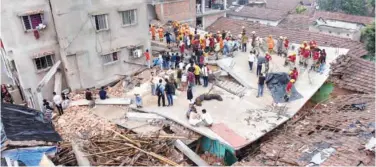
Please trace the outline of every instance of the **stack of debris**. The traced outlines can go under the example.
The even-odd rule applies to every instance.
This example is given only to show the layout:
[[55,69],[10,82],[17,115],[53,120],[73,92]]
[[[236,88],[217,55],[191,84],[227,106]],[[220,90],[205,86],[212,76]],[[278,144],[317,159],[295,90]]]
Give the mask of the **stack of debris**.
[[216,156],[217,155],[212,154],[208,152],[203,153],[205,154],[200,155],[201,158],[206,161],[209,165],[214,166],[222,166],[226,165],[224,163],[224,159]]
[[115,128],[115,126],[111,124],[107,121],[97,116],[90,112],[89,107],[77,106],[72,106],[66,110],[65,110],[64,114],[55,121],[55,125],[56,129],[65,141],[71,141],[76,138],[81,139],[87,139],[100,134],[107,133],[106,129],[111,128]]
[[[169,165],[176,166],[180,164],[171,160],[167,156],[171,154],[172,150],[174,150],[173,144],[174,140],[166,138],[162,139],[156,138],[149,138],[145,137],[139,138],[134,135],[127,134],[118,132],[113,130],[109,130],[114,133],[108,133],[105,135],[100,135],[90,138],[88,142],[85,145],[83,149],[86,153],[91,165],[98,166],[110,166],[137,165],[148,166]],[[186,165],[185,163],[180,165]]]
[[287,122],[287,129],[281,129],[277,135],[271,137],[268,142],[265,142],[260,145],[260,153],[248,157],[243,160],[249,162],[242,162],[235,165],[255,165],[302,166],[311,165],[334,166],[356,166],[360,165],[375,166],[374,142],[375,128],[375,99],[374,95],[364,95],[354,94],[350,95],[340,96],[324,104],[320,104],[314,108],[312,115],[308,116],[301,120],[300,117]]
[[52,158],[52,162],[56,165],[71,166],[78,166],[77,159],[76,161],[76,156],[74,153],[71,143],[70,143],[62,142],[64,143],[60,143],[58,150],[55,156],[55,157]]

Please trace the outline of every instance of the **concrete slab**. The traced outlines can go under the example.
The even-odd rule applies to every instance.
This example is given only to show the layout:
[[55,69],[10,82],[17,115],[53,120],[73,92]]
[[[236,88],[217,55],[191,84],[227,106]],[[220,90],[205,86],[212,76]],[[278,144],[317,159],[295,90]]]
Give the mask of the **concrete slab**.
[[115,120],[121,118],[125,118],[126,111],[125,109],[118,106],[102,105],[97,105],[90,111],[94,114],[98,116],[106,119],[110,121]]
[[[108,98],[110,99],[101,100],[99,99],[95,100],[95,104],[98,105],[127,105],[131,104],[131,99],[129,98]],[[80,99],[78,100],[73,101],[69,104],[72,106],[78,106],[89,105],[90,101],[89,101],[85,99]]]
[[129,120],[141,121],[145,121],[145,122],[149,120],[165,120],[165,118],[156,114],[148,113],[132,112],[127,112],[126,114],[126,118]]
[[124,119],[118,119],[112,120],[112,122],[129,130],[133,131],[138,134],[142,135],[146,134],[144,135],[152,134],[162,129],[161,127],[151,125],[150,126],[148,122],[140,121],[129,120],[122,118]]
[[[241,98],[231,94],[218,87],[215,86],[211,93],[216,93],[221,94],[223,101],[204,101],[202,107],[197,107],[198,111],[205,108],[212,116],[215,124],[222,123],[229,129],[240,136],[246,139],[247,141],[235,146],[228,143],[234,138],[227,138],[225,139],[215,132],[206,127],[194,127],[189,124],[185,116],[189,103],[184,92],[177,96],[172,107],[157,107],[157,96],[146,95],[144,98],[144,109],[150,112],[156,113],[174,121],[200,134],[232,146],[237,150],[253,142],[289,119],[306,103],[321,86],[325,82],[328,77],[330,63],[340,54],[345,54],[348,50],[344,49],[321,47],[327,51],[327,64],[325,72],[322,75],[315,72],[308,73],[308,70],[301,69],[298,80],[295,84],[296,88],[303,96],[303,98],[287,103],[285,112],[280,112],[273,106],[274,102],[269,90],[264,88],[264,97],[256,98],[257,90],[257,81],[256,70],[250,72],[248,62],[248,53],[239,52],[235,53],[235,57],[231,60],[226,60],[228,65],[234,68],[228,68],[230,75],[236,74],[241,83],[249,87],[246,91],[245,95]],[[288,68],[283,66],[284,62],[284,58],[272,54],[272,60],[270,68],[270,72],[288,72]],[[193,91],[194,98],[209,91],[211,83],[207,89],[200,86],[194,86]]]

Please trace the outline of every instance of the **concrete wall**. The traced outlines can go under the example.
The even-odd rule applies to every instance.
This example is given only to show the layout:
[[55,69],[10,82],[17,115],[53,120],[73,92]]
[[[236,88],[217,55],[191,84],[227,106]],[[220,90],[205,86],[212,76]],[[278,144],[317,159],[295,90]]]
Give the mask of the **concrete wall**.
[[157,4],[155,5],[155,9],[157,16],[157,18],[163,22],[166,22],[170,20],[176,21],[185,22],[191,25],[191,26],[195,26],[196,24],[196,0],[177,0],[175,1],[168,2]]
[[[60,59],[60,54],[54,25],[48,1],[44,0],[2,0],[1,9],[1,18],[2,22],[1,27],[1,32],[3,41],[7,54],[11,60],[14,60],[17,68],[21,86],[24,89],[31,89],[33,93],[35,93],[36,87],[39,82],[44,76],[48,69],[41,71],[37,71],[36,66],[33,59],[34,55],[46,51],[53,52],[55,62]],[[30,11],[38,11],[43,9],[44,23],[47,27],[39,32],[41,38],[37,39],[35,38],[33,32],[25,32],[21,19],[20,14]],[[53,90],[54,78],[43,88],[43,98],[51,98]]]
[[[74,89],[93,87],[98,87],[114,81],[118,79],[120,74],[129,74],[136,71],[143,66],[126,63],[129,62],[141,64],[145,64],[145,59],[142,55],[140,58],[134,58],[130,56],[130,46],[143,45],[143,51],[150,48],[150,41],[148,35],[148,18],[146,1],[142,0],[55,0],[51,0],[52,7],[55,20],[56,28],[61,49],[61,53],[69,86]],[[137,9],[137,24],[130,26],[122,26],[122,18],[119,11],[131,10],[129,9]],[[93,15],[97,14],[106,14],[108,19],[108,26],[109,30],[101,31],[96,31],[95,26],[95,21]],[[113,52],[118,50],[118,61],[108,64],[103,64],[102,59],[102,55]]]
[[222,13],[215,14],[209,15],[207,15],[203,16],[203,28],[205,29],[215,22],[218,18],[223,17],[225,17],[226,13],[224,12]]
[[253,18],[239,16],[227,15],[227,17],[234,19],[242,20],[246,21],[255,22],[266,25],[273,26],[277,26],[280,22],[282,20],[275,21],[265,20]]
[[339,28],[334,27],[322,26],[310,26],[309,29],[309,31],[322,33],[325,34],[329,35],[334,36],[345,38],[348,38],[357,41],[359,41],[361,36],[361,31],[359,30],[351,30]]

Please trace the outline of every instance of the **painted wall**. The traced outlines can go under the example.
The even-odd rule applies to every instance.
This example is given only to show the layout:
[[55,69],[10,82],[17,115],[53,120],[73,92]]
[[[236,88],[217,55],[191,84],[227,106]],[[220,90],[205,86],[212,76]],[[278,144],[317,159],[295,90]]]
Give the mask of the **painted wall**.
[[326,26],[324,25],[320,26],[311,26],[309,27],[309,31],[322,33],[325,34],[333,36],[336,36],[344,38],[348,38],[356,41],[360,41],[361,35],[361,30],[352,30],[340,28]]
[[[68,84],[72,89],[76,89],[94,87],[98,87],[113,82],[119,78],[118,74],[125,75],[139,70],[143,66],[126,63],[130,62],[143,65],[145,64],[145,60],[143,56],[139,58],[133,58],[130,54],[130,48],[133,46],[143,46],[143,51],[150,48],[150,41],[148,35],[148,14],[146,1],[142,0],[63,0],[51,0],[52,7],[59,41],[61,47],[60,51],[64,65]],[[120,11],[130,10],[137,9],[137,24],[129,26],[123,26]],[[100,31],[96,31],[95,26],[95,21],[93,15],[106,14],[108,22],[108,30]],[[118,50],[118,61],[111,63],[105,65],[102,61],[104,55]]]
[[205,29],[211,25],[217,20],[219,19],[217,18],[224,17],[225,17],[226,13],[224,12],[222,13],[215,14],[209,15],[207,15],[203,16],[203,28]]
[[227,17],[234,19],[242,20],[251,22],[255,22],[266,25],[273,26],[277,26],[280,22],[282,20],[275,21],[265,20],[253,18],[245,17],[231,15],[227,14]]
[[[44,0],[2,0],[1,5],[1,18],[2,22],[1,27],[1,35],[7,54],[11,60],[14,60],[17,68],[21,86],[24,89],[31,89],[33,93],[27,95],[35,93],[37,85],[46,73],[48,69],[43,71],[37,71],[36,66],[33,59],[34,55],[46,51],[53,52],[55,62],[60,59],[60,54],[55,29],[52,18],[52,16],[48,1]],[[40,38],[38,39],[35,38],[33,32],[26,32],[20,16],[20,14],[30,11],[38,11],[43,10],[44,22],[47,27],[39,32]],[[51,79],[49,83],[43,88],[43,98],[52,98],[54,79]]]
[[155,11],[157,15],[157,18],[163,22],[166,22],[170,20],[176,21],[185,22],[191,25],[191,26],[195,26],[196,24],[196,0],[177,0],[175,1],[167,2],[156,4],[155,5]]

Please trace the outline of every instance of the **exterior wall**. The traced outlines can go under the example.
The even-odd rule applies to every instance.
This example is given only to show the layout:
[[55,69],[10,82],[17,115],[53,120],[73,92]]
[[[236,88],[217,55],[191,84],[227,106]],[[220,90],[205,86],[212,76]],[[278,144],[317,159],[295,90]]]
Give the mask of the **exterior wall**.
[[[51,0],[52,8],[61,49],[60,50],[62,57],[69,86],[73,89],[76,89],[102,86],[118,79],[119,75],[125,75],[137,71],[141,66],[145,64],[145,60],[143,56],[139,58],[133,58],[130,54],[130,50],[132,46],[143,46],[142,52],[149,48],[150,52],[150,41],[148,35],[148,14],[146,1],[134,0],[93,0],[89,1],[67,0]],[[129,26],[123,26],[120,11],[130,10],[131,9],[137,9],[137,24]],[[96,31],[95,26],[95,21],[92,15],[106,14],[108,22],[108,30]],[[103,64],[102,59],[103,55],[110,53],[118,50],[118,60],[111,63]]]
[[[36,66],[33,59],[36,54],[46,51],[50,52],[54,52],[54,62],[60,60],[60,54],[54,25],[51,12],[48,1],[44,0],[27,0],[27,4],[25,0],[3,0],[1,6],[1,21],[2,19],[1,30],[2,38],[6,51],[7,55],[10,60],[14,60],[17,69],[21,87],[25,90],[30,89],[32,93],[26,93],[26,96],[30,96],[35,95],[37,85],[47,72],[49,70],[37,71]],[[38,39],[35,38],[33,32],[25,32],[23,24],[20,15],[22,13],[33,11],[38,11],[43,10],[45,28],[39,32],[40,38]],[[54,79],[52,79],[42,89],[43,98],[52,98]],[[36,101],[34,104],[36,108],[38,108],[38,104]]]
[[309,29],[309,31],[321,33],[329,35],[334,36],[345,38],[348,38],[357,41],[359,41],[361,36],[361,31],[357,30],[351,30],[339,28],[324,26],[310,26]]
[[239,16],[227,15],[227,17],[234,19],[243,20],[252,22],[256,22],[262,24],[272,26],[277,26],[280,22],[282,20],[275,21],[265,20],[253,18],[243,17]]
[[208,15],[203,16],[203,28],[205,29],[215,22],[215,21],[221,17],[225,17],[225,13],[223,13],[225,12],[216,14]]
[[174,0],[176,1],[167,2],[156,4],[155,5],[155,9],[157,16],[157,18],[163,22],[166,22],[170,20],[175,21],[185,22],[191,25],[191,26],[195,26],[196,24],[196,0]]

